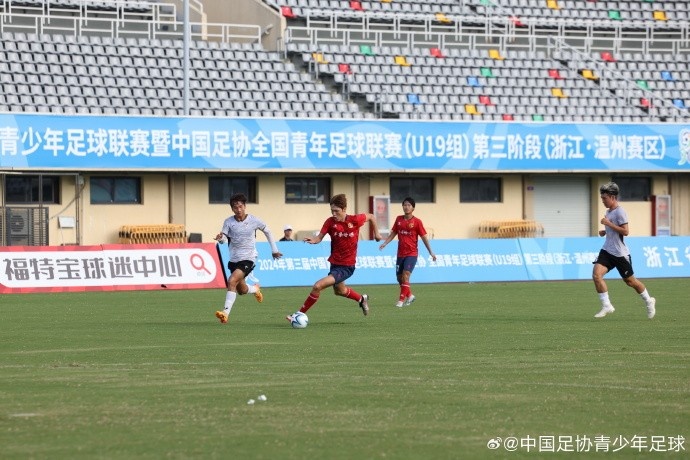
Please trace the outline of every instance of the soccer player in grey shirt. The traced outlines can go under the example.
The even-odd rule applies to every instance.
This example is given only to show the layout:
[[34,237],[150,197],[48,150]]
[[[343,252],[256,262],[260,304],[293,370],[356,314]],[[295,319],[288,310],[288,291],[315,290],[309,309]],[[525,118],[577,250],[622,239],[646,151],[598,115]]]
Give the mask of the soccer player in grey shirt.
[[647,318],[652,319],[655,315],[655,298],[650,296],[644,284],[634,276],[631,260],[630,252],[624,241],[624,237],[629,234],[627,214],[618,202],[619,188],[617,184],[612,181],[600,187],[600,198],[607,209],[606,214],[600,221],[605,228],[599,231],[599,236],[605,236],[605,242],[597,258],[594,262],[593,275],[593,280],[602,305],[601,309],[594,318],[602,318],[614,312],[615,310],[609,299],[608,290],[604,277],[611,269],[616,268],[620,275],[628,286],[632,287],[641,297],[645,303],[647,311]]
[[259,218],[246,212],[247,197],[242,193],[231,195],[230,205],[234,215],[225,220],[221,231],[214,239],[220,242],[227,241],[229,245],[230,259],[228,266],[230,274],[227,280],[227,291],[223,311],[216,311],[215,315],[223,324],[227,323],[229,315],[237,296],[253,293],[258,302],[264,301],[259,284],[248,285],[244,279],[253,271],[258,253],[256,246],[256,231],[259,230],[263,232],[271,246],[272,256],[275,260],[283,256],[279,251],[268,225]]

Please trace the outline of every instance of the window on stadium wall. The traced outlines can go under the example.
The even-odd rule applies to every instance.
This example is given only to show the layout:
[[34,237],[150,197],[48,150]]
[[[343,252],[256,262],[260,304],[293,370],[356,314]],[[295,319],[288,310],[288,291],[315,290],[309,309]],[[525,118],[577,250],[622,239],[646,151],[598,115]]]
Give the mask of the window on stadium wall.
[[5,177],[5,202],[9,204],[33,204],[37,203],[54,204],[59,204],[60,200],[59,185],[59,178],[54,176],[22,175],[9,175]]
[[90,196],[91,204],[141,204],[141,178],[137,177],[92,176],[90,179]]
[[249,177],[235,176],[231,177],[223,176],[211,176],[209,179],[209,204],[228,204],[231,196],[237,193],[244,193],[247,197],[249,203],[257,203],[257,196],[256,177]]
[[331,196],[331,183],[330,178],[289,177],[285,179],[285,203],[329,203]]
[[407,197],[411,197],[418,203],[433,203],[435,199],[434,192],[434,179],[421,177],[398,178],[394,177],[390,179],[390,192],[391,202],[400,203]]
[[465,178],[460,178],[460,202],[465,203],[497,203],[502,202],[502,184],[500,178],[478,177],[467,177]]
[[617,183],[620,189],[620,194],[619,199],[622,201],[649,201],[651,194],[651,178],[644,176],[613,176],[612,180]]

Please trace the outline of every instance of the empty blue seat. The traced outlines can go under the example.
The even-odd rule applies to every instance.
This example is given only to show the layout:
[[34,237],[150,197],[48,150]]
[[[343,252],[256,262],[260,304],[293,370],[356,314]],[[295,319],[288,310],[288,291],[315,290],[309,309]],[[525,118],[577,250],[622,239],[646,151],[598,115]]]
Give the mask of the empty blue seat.
[[668,81],[674,81],[674,79],[670,71],[661,71],[661,76],[663,80]]

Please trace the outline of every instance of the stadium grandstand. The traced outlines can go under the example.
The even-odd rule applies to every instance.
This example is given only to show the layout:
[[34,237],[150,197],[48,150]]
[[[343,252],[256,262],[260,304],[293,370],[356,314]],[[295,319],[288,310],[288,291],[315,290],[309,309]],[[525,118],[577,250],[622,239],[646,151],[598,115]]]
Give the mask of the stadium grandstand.
[[[687,3],[667,1],[578,2],[574,1],[385,1],[269,0],[264,24],[272,24],[272,14],[282,14],[284,29],[276,33],[276,40],[263,40],[267,31],[260,24],[210,23],[199,2],[189,57],[190,114],[206,116],[381,118],[504,121],[584,121],[661,122],[687,119],[690,102],[690,48]],[[179,2],[73,0],[1,1],[0,83],[3,96],[0,111],[53,113],[183,115],[183,29]]]
[[[518,123],[597,123],[686,124],[690,105],[690,5],[687,1],[655,0],[599,1],[587,0],[232,0],[189,0],[0,0],[0,114],[158,117],[166,119],[184,117],[309,120]],[[192,207],[176,215],[175,183],[188,204],[198,177],[175,176],[162,168],[142,176],[142,189],[154,181],[156,193],[167,195],[160,214],[145,212],[141,215],[159,222],[195,222]],[[505,175],[497,171],[502,208],[474,216],[459,236],[474,237],[481,220],[539,218],[525,207],[522,172]],[[63,202],[78,201],[86,172],[67,168],[59,194],[51,203],[51,216]],[[407,171],[377,174],[365,190],[351,189],[360,197],[355,208],[366,209],[369,195],[383,194],[397,200],[390,177]],[[668,187],[671,175],[646,178],[648,195],[688,190],[687,179]],[[424,188],[440,217],[444,212],[442,185],[450,175],[437,179],[426,174]],[[116,242],[118,225],[113,222],[108,230],[97,230],[68,237],[77,242]],[[227,208],[209,214],[199,210],[205,236],[211,234]],[[576,236],[594,235],[596,200],[589,200],[585,212],[587,224]],[[305,208],[296,214],[307,221],[304,230],[313,231],[321,219]],[[347,179],[331,177],[316,185],[333,191],[336,184],[359,181],[352,176]],[[257,171],[250,183],[256,186],[278,170]],[[587,196],[605,176],[601,174],[587,177]],[[50,169],[16,169],[12,173],[60,173]],[[199,186],[194,199],[207,199],[210,185]],[[268,213],[288,202],[281,191]],[[437,228],[437,237],[454,237],[449,229]],[[688,233],[690,223],[681,223],[675,233]],[[229,175],[233,168],[220,168],[217,173]],[[125,220],[129,213],[109,218]],[[86,214],[86,203],[76,214]],[[59,227],[51,223],[53,236]],[[684,206],[680,198],[673,205]]]

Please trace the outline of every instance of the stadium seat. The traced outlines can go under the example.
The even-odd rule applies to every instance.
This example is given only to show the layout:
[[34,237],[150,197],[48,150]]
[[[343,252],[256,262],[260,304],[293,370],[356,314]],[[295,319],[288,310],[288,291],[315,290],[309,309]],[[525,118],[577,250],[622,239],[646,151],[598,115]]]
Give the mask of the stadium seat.
[[588,80],[597,80],[600,78],[598,77],[597,77],[591,69],[583,69],[582,72],[582,77]]
[[439,48],[431,48],[430,51],[431,56],[438,58],[444,58],[446,57]]
[[451,24],[453,21],[448,18],[444,13],[438,12],[435,15],[435,20],[443,24]]
[[476,105],[472,104],[465,104],[465,111],[467,114],[474,115],[478,115],[481,113],[477,111]]
[[352,0],[349,3],[351,9],[357,11],[364,11],[364,9],[361,2],[360,1]]
[[649,90],[650,89],[647,81],[640,79],[638,80],[636,80],[636,85],[641,89],[645,90]]
[[341,63],[339,64],[338,65],[338,71],[345,74],[352,74],[352,71],[348,63]]
[[359,49],[361,54],[367,56],[374,56],[371,46],[367,45],[360,45]]
[[285,17],[289,19],[293,19],[297,18],[297,15],[295,14],[290,6],[282,6],[281,9],[281,13],[283,17]]
[[681,99],[673,99],[673,103],[675,107],[680,108],[678,109],[686,110],[687,108],[683,100]]
[[618,21],[622,20],[621,14],[620,11],[616,10],[609,10],[608,13],[608,18],[612,20],[618,20]]
[[421,102],[418,95],[413,93],[408,93],[407,96],[408,103],[415,105],[417,105],[421,104]]
[[505,58],[500,54],[499,50],[495,49],[490,49],[489,52],[489,57],[495,60],[504,60]]
[[600,55],[601,59],[606,62],[616,62],[616,60],[613,56],[611,52],[606,51],[602,51]]
[[502,114],[502,120],[505,121],[514,121],[514,118],[512,114]]
[[394,58],[394,62],[398,65],[404,67],[410,67],[411,65],[407,60],[405,56],[400,55],[396,55]]
[[665,81],[674,81],[674,79],[672,73],[669,71],[661,71],[661,78]]
[[479,98],[479,102],[484,105],[489,106],[490,106],[494,105],[488,95],[480,95]]
[[667,21],[667,16],[665,12],[661,10],[656,10],[653,12],[653,16],[654,20],[659,21]]
[[482,77],[493,78],[494,76],[491,68],[486,67],[482,67],[480,70],[481,74]]
[[473,76],[467,76],[466,81],[467,79],[467,84],[471,87],[481,88],[482,86],[479,82],[477,77]]
[[551,95],[558,98],[565,98],[568,96],[563,92],[562,88],[556,88],[558,87],[554,88],[551,88]]
[[560,73],[558,69],[549,69],[548,72],[549,77],[550,77],[557,80],[562,80],[563,78]]

